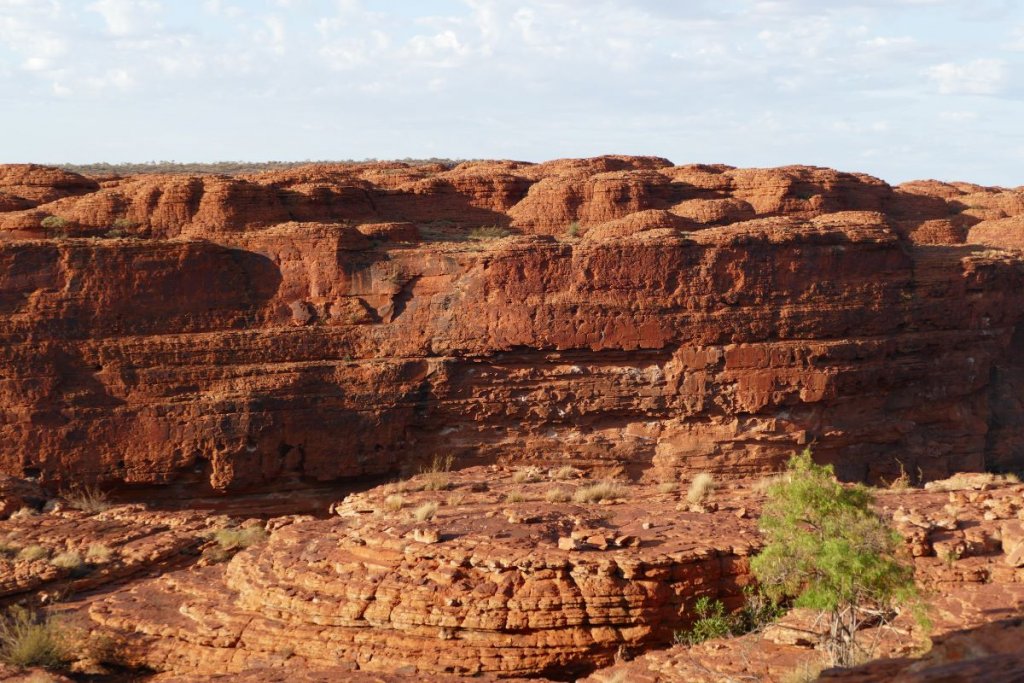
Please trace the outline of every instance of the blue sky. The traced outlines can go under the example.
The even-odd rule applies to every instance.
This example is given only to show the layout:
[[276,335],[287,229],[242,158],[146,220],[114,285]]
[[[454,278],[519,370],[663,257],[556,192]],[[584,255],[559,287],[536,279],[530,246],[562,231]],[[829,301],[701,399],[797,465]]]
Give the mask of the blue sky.
[[508,0],[0,0],[0,162],[284,160],[423,157],[543,159],[611,153],[658,154],[678,163],[709,162],[761,167],[804,162],[870,173],[893,182],[930,177],[1017,186],[1024,182],[1024,3],[1014,0]]

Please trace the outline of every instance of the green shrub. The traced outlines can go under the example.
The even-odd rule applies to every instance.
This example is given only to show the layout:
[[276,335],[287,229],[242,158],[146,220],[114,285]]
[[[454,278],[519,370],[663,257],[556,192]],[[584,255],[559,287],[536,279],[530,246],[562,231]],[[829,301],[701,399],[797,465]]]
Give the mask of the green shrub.
[[551,503],[562,503],[570,501],[572,498],[572,494],[567,490],[560,488],[551,488],[545,494],[545,500]]
[[15,607],[9,609],[0,620],[0,661],[12,666],[21,667],[29,667],[38,666],[52,668],[58,668],[70,660],[69,647],[65,635],[57,622],[45,617],[37,617],[24,608]]
[[725,615],[723,602],[716,600],[712,601],[706,596],[701,596],[695,603],[694,610],[698,617],[689,630],[677,632],[675,636],[676,642],[691,645],[695,645],[713,638],[720,638],[732,635],[735,628],[735,621],[729,616]]
[[912,603],[916,595],[912,568],[896,558],[903,541],[870,506],[873,498],[864,486],[844,486],[836,481],[831,467],[814,464],[809,448],[790,459],[786,476],[771,485],[759,524],[766,541],[764,548],[751,562],[753,572],[771,599],[795,598],[794,605],[819,610],[829,623],[829,633],[824,642],[826,655],[833,666],[849,666],[861,659],[862,649],[854,638],[867,619],[866,609],[884,619],[893,615],[897,607]]
[[566,234],[570,237],[578,237],[580,229],[580,224],[578,221],[574,221],[568,226],[566,230]]
[[40,226],[48,230],[63,230],[69,226],[69,221],[61,217],[52,215],[45,218],[40,222]]
[[694,611],[698,617],[688,630],[680,631],[675,634],[675,642],[690,645],[695,645],[711,639],[762,631],[766,626],[779,618],[783,612],[782,608],[756,587],[749,586],[743,589],[745,601],[742,609],[734,614],[725,614],[724,604],[718,600],[712,600],[706,596],[699,597],[694,606]]

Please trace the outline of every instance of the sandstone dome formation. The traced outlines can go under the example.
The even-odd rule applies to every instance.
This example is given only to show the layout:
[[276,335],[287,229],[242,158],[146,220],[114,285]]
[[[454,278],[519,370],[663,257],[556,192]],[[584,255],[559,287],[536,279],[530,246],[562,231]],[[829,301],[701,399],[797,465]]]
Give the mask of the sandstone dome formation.
[[[658,157],[609,156],[534,163],[514,162],[320,164],[244,175],[162,174],[92,177],[32,164],[0,167],[0,541],[44,548],[35,561],[0,552],[0,601],[77,594],[67,612],[125,643],[120,661],[159,680],[271,680],[290,669],[297,680],[419,680],[421,676],[521,679],[594,675],[596,680],[712,680],[727,675],[774,676],[806,655],[795,643],[757,644],[757,662],[741,666],[733,650],[667,648],[702,594],[735,606],[750,579],[747,558],[759,548],[756,520],[762,495],[754,484],[807,445],[845,481],[929,483],[963,472],[1024,470],[1024,190],[922,180],[894,187],[869,175],[802,166],[750,170],[710,164],[677,165]],[[981,606],[1019,603],[1024,550],[1019,486],[1002,480],[935,492],[917,488],[888,504],[924,581],[956,587],[966,602],[946,604],[945,630],[982,626]],[[82,577],[46,561],[60,552],[87,553],[99,538],[116,551]],[[77,512],[56,501],[78,486],[107,490],[115,507]],[[701,472],[721,482],[714,506],[692,508],[678,490]],[[250,549],[218,547],[215,538],[249,528],[268,537]],[[623,488],[603,502],[587,502],[578,490],[608,482]],[[941,505],[961,505],[966,525],[943,522]],[[962,562],[945,567],[939,558],[955,550]],[[902,643],[888,653],[911,656]]]

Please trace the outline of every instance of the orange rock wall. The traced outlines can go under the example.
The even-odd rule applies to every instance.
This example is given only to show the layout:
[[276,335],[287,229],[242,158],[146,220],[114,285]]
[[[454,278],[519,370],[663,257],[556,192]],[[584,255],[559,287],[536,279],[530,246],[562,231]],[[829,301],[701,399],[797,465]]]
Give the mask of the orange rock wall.
[[[506,162],[414,167],[398,164],[313,167],[242,177],[152,175],[94,180],[43,167],[0,166],[0,471],[54,483],[85,480],[168,486],[177,497],[207,491],[303,488],[313,483],[413,471],[436,454],[455,453],[462,464],[504,460],[578,463],[655,478],[680,469],[743,473],[773,469],[794,449],[810,444],[846,478],[894,478],[901,468],[929,479],[959,470],[1024,464],[1022,407],[1024,332],[1018,332],[1024,269],[1017,247],[1024,192],[927,181],[894,188],[867,176],[803,167],[764,169],[672,165],[658,158],[605,157],[534,165]],[[47,215],[65,219],[59,229],[41,227]]]

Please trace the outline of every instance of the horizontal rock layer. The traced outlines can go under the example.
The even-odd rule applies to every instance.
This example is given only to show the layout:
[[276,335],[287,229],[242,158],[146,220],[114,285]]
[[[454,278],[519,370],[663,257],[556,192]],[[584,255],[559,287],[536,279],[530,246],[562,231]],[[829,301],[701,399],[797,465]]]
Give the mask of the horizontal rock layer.
[[92,179],[41,167],[7,166],[0,174],[0,471],[57,485],[81,480],[134,486],[151,498],[182,501],[225,491],[284,491],[413,471],[436,455],[455,454],[459,465],[515,460],[552,464],[566,461],[660,479],[666,472],[705,470],[742,474],[773,469],[793,450],[809,443],[847,479],[893,479],[901,469],[926,480],[958,470],[1017,466],[1024,460],[1020,391],[1024,383],[1024,332],[1018,332],[1024,280],[1015,217],[1024,213],[1021,191],[929,182],[893,187],[867,176],[803,167],[752,170],[715,166],[674,166],[658,158],[605,157],[534,165],[506,162],[414,167],[397,164],[318,166],[242,177],[157,175]]
[[552,490],[570,496],[596,483],[575,472],[568,480],[546,470],[513,470],[489,467],[421,475],[401,485],[390,485],[346,498],[328,520],[274,520],[268,542],[238,553],[229,563],[138,582],[91,603],[89,613],[97,625],[125,644],[127,662],[161,671],[208,674],[266,668],[316,669],[343,663],[363,671],[555,676],[561,678],[612,662],[617,654],[671,641],[675,630],[692,621],[692,605],[698,596],[719,598],[732,608],[742,603],[741,588],[750,581],[748,557],[758,542],[752,518],[732,500],[702,511],[680,506],[678,491],[660,493],[652,486],[619,486],[612,499],[591,502],[553,501]]

